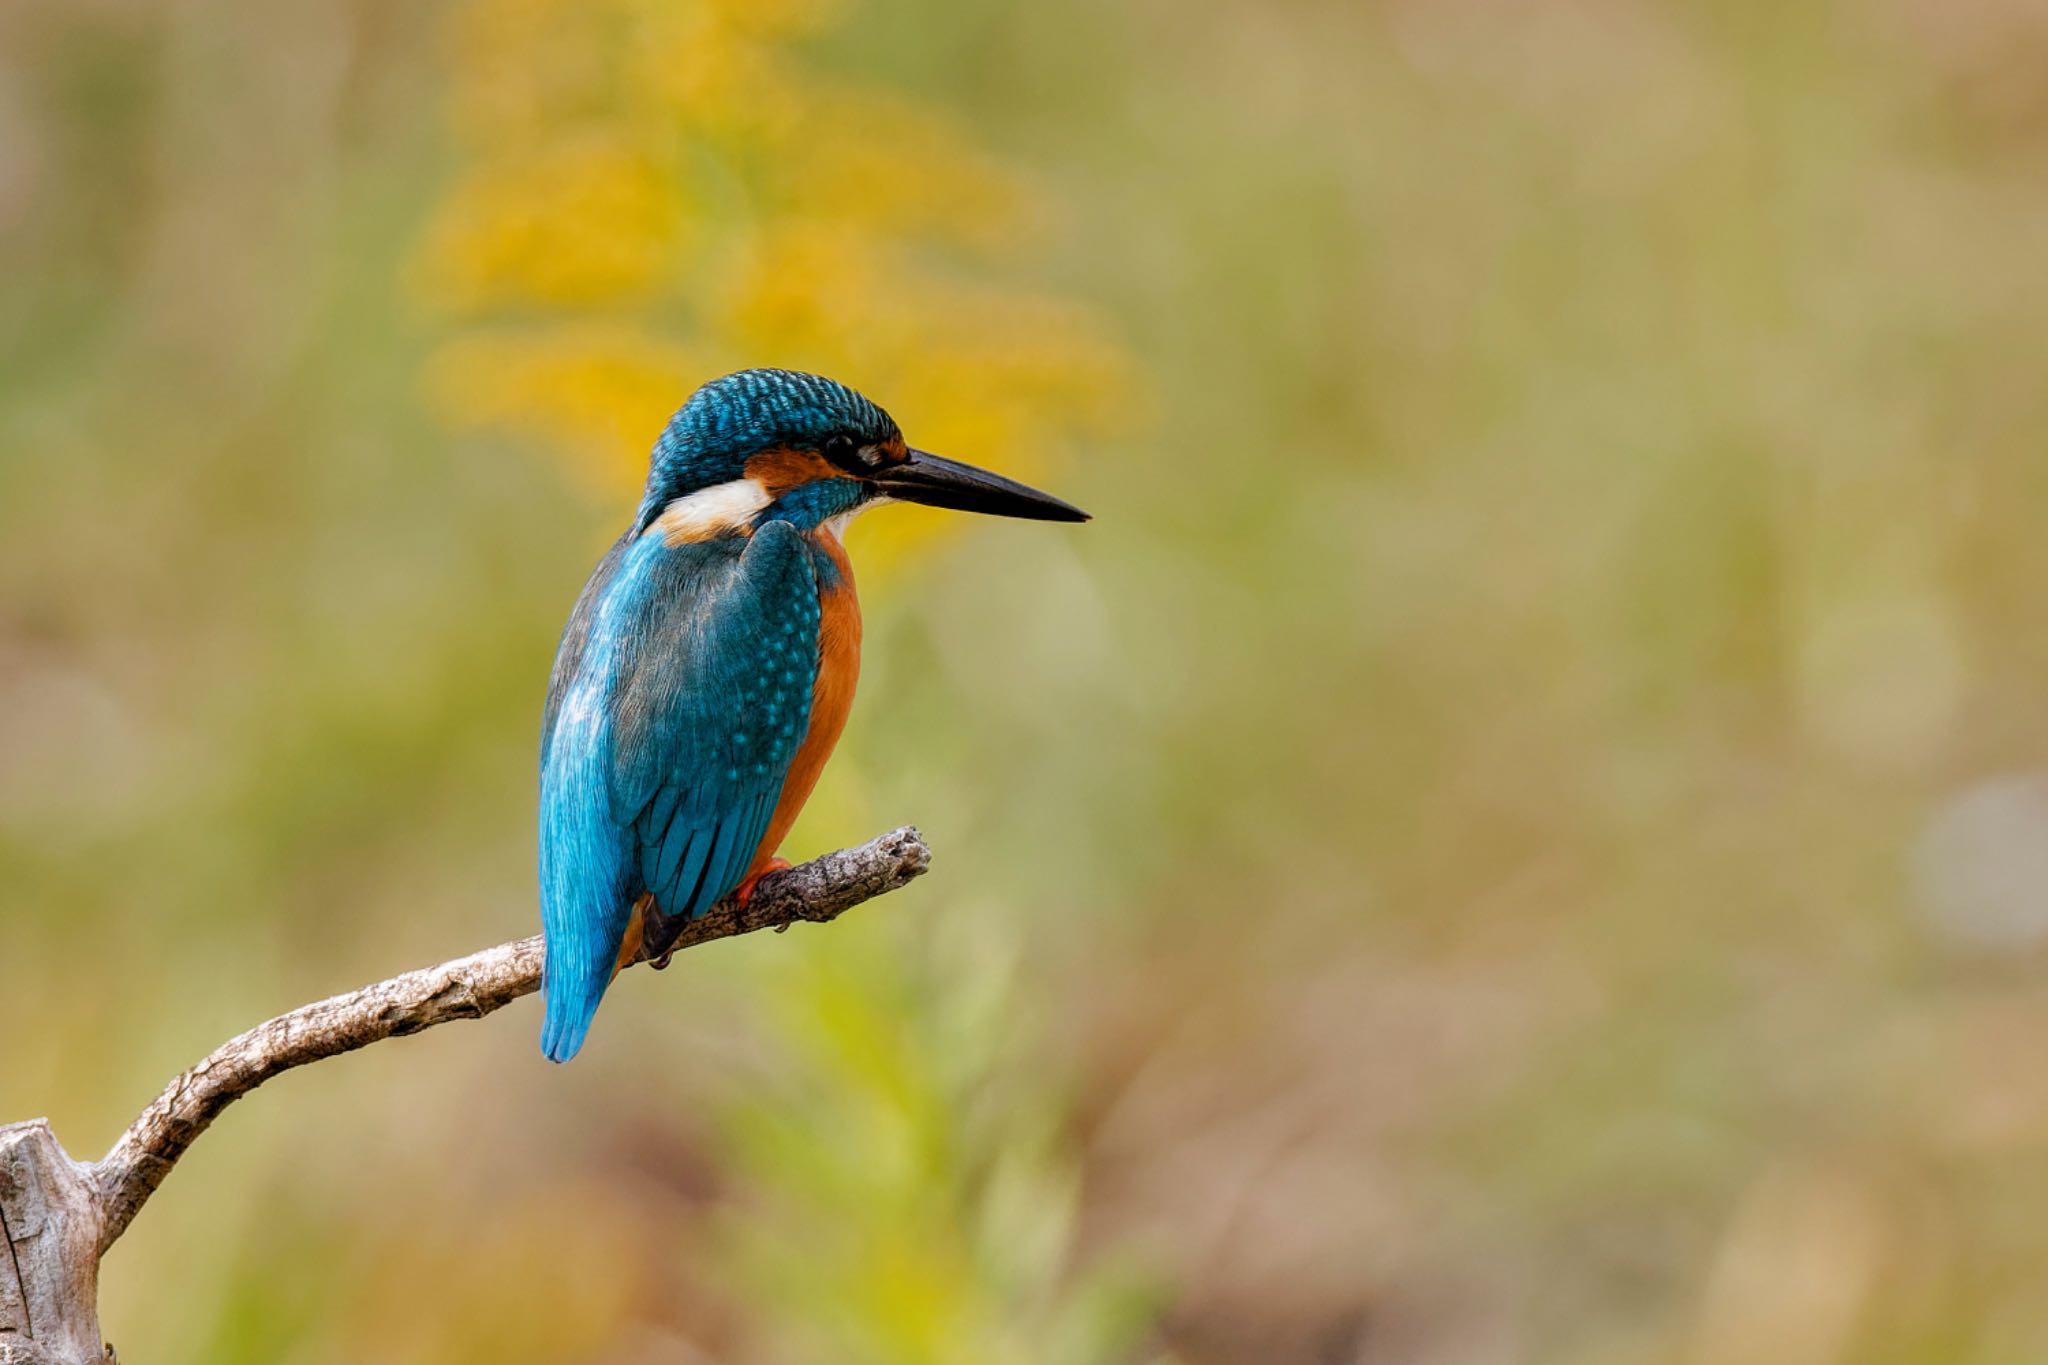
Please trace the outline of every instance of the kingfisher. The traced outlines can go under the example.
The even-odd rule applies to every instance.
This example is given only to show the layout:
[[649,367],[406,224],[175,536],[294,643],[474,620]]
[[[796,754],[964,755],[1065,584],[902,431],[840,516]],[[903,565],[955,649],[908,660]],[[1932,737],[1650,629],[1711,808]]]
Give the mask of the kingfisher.
[[907,446],[895,420],[862,394],[817,374],[754,368],[704,383],[669,421],[653,448],[645,492],[633,520],[588,578],[564,630],[548,685],[540,748],[539,883],[545,945],[543,1053],[558,1063],[577,1054],[611,980],[646,946],[653,951],[730,894],[744,903],[763,874],[790,865],[774,855],[814,787],[847,721],[859,669],[861,622],[843,530],[864,509],[892,501],[1050,521],[1081,522],[1089,516],[1067,502],[994,473]]

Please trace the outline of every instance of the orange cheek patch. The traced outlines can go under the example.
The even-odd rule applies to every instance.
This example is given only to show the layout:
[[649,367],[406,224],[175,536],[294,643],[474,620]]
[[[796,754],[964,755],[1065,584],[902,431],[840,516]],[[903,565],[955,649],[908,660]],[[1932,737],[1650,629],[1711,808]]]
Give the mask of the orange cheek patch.
[[819,455],[813,452],[780,447],[758,453],[749,459],[745,466],[746,476],[760,483],[772,499],[801,485],[822,478],[837,476],[839,472]]

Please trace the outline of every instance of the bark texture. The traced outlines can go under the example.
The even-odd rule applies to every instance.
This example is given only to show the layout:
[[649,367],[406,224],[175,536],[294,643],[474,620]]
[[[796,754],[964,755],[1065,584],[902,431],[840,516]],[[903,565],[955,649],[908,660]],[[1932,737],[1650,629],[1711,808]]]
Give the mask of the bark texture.
[[[0,1127],[0,1223],[4,1223],[5,1254],[0,1256],[0,1365],[88,1365],[113,1359],[100,1338],[96,1307],[98,1263],[196,1138],[234,1101],[282,1071],[455,1020],[480,1018],[540,988],[543,941],[536,935],[300,1007],[233,1038],[165,1087],[98,1164],[82,1165],[66,1155],[43,1119]],[[637,959],[664,966],[670,954],[702,942],[799,922],[826,922],[861,902],[904,886],[928,869],[930,853],[916,829],[907,827],[762,878],[746,907],[727,900],[696,921],[675,925]]]
[[96,1315],[100,1211],[90,1168],[73,1161],[63,1150],[46,1122],[40,1119],[0,1127],[0,1233],[6,1241],[5,1255],[0,1257],[0,1363],[7,1365],[80,1365],[107,1360]]

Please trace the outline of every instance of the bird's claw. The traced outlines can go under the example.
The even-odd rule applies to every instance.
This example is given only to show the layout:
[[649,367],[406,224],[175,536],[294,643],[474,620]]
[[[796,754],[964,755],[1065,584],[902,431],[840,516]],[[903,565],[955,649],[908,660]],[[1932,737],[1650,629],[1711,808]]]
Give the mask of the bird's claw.
[[[748,877],[731,893],[731,900],[741,909],[747,908],[757,885],[762,878],[774,872],[789,869],[792,865],[789,861],[779,858],[771,858]],[[658,954],[642,958],[650,968],[657,971],[667,968],[677,950],[676,933],[670,932],[668,945]],[[777,933],[788,929],[787,924],[776,925]]]
[[734,902],[742,909],[747,908],[758,883],[764,877],[774,872],[789,869],[792,865],[789,861],[778,857],[771,857],[759,869],[747,876],[733,894]]

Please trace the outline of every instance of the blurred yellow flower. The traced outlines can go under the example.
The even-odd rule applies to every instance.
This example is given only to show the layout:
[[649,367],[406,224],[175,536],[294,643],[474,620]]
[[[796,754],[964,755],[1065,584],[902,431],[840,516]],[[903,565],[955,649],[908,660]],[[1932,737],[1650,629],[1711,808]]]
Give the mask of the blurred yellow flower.
[[808,212],[827,209],[829,224],[912,237],[940,238],[991,251],[1014,245],[1032,219],[1032,201],[1019,183],[970,145],[958,128],[904,100],[866,91],[813,83],[804,86],[796,116],[777,128],[764,165],[766,186],[774,201]]
[[479,165],[449,192],[421,255],[421,291],[438,307],[456,313],[478,313],[497,307],[540,306],[582,311],[605,306],[644,303],[663,279],[679,247],[683,215],[673,175],[639,149],[616,137],[586,137],[537,148],[521,157]]
[[477,329],[450,340],[436,352],[428,371],[429,394],[437,409],[458,425],[520,431],[544,441],[601,490],[637,484],[645,472],[645,447],[706,363],[701,354],[629,323],[577,320],[558,325]]
[[[451,114],[466,163],[429,226],[415,263],[415,292],[450,328],[429,370],[429,398],[451,425],[533,438],[603,489],[623,495],[641,481],[647,450],[666,416],[698,382],[730,369],[768,363],[828,373],[876,396],[921,443],[1031,479],[1063,460],[1074,436],[1110,429],[1133,387],[1125,359],[1087,308],[965,275],[1030,235],[1033,196],[944,118],[895,95],[850,87],[808,70],[790,44],[843,18],[835,0],[590,0],[473,0],[458,12],[451,51]],[[904,510],[860,530],[862,566],[885,567],[929,543],[951,520]]]

